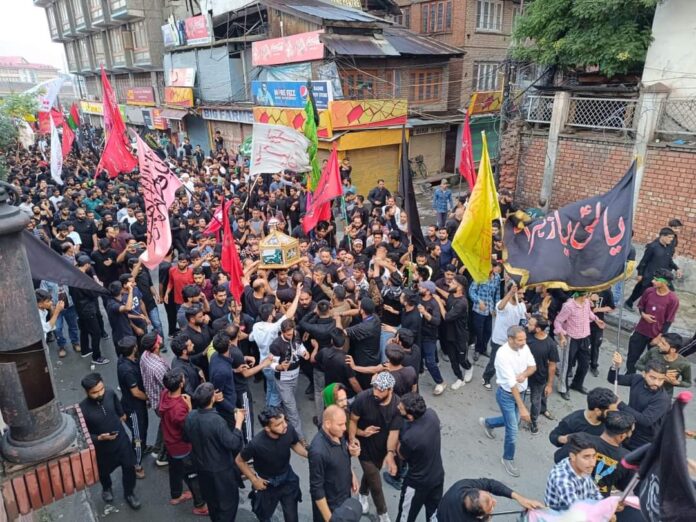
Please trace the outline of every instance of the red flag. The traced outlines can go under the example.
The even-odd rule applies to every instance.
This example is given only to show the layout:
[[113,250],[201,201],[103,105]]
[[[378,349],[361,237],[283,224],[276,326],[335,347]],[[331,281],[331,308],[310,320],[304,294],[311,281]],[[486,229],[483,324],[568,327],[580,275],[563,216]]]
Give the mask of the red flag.
[[55,108],[51,108],[50,114],[53,120],[55,126],[57,127],[63,124],[64,122],[63,112]]
[[222,204],[216,208],[214,212],[211,220],[203,232],[205,234],[211,234],[216,233],[220,231],[222,227],[223,215],[223,206],[227,204]]
[[336,144],[334,144],[332,151],[325,168],[314,192],[303,221],[303,229],[305,233],[309,233],[321,220],[329,220],[331,216],[331,200],[342,195],[342,188]]
[[469,184],[470,190],[473,190],[477,177],[474,159],[469,119],[469,115],[467,112],[463,125],[462,138],[461,155],[459,167],[460,174],[467,182]]
[[65,121],[63,124],[62,147],[62,154],[64,158],[69,154],[73,144],[75,137],[74,133],[68,124]]
[[231,202],[224,204],[223,219],[223,239],[221,255],[221,265],[224,271],[229,275],[230,279],[229,288],[237,304],[240,302],[244,287],[242,280],[243,276],[243,268],[236,246],[229,220],[229,210]]
[[97,176],[103,170],[107,170],[110,178],[116,178],[120,172],[131,172],[138,164],[137,158],[132,154],[124,123],[119,110],[115,95],[102,65],[101,72],[103,99],[103,112],[106,143],[96,171]]
[[50,119],[50,112],[44,112],[40,111],[38,114],[38,120],[39,132],[42,134],[51,134]]

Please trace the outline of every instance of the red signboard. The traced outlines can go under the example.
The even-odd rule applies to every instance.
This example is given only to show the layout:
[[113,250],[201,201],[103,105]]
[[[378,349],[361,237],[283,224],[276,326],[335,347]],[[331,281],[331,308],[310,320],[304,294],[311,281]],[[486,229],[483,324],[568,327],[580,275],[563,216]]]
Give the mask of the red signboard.
[[211,34],[208,23],[208,19],[206,15],[200,15],[185,19],[184,23],[186,39],[186,43],[189,45],[203,44],[210,43],[211,39]]
[[188,87],[165,87],[164,92],[166,105],[174,107],[194,107],[193,89]]
[[153,106],[156,104],[152,87],[132,87],[127,90],[126,97],[127,104],[131,105],[148,106]]
[[166,119],[161,116],[161,109],[152,109],[152,116],[153,128],[161,130],[166,130],[168,127],[168,123]]
[[252,62],[253,66],[261,66],[274,65],[323,59],[324,55],[324,46],[319,39],[319,35],[323,33],[323,29],[318,31],[302,33],[282,38],[270,39],[254,42],[252,44]]

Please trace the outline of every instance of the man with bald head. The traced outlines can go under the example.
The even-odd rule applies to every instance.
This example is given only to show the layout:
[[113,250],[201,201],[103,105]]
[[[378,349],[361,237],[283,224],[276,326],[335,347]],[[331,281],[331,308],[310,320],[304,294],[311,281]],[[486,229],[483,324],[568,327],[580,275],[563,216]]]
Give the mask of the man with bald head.
[[322,424],[320,429],[312,441],[309,448],[310,492],[312,503],[314,522],[328,522],[331,518],[333,511],[343,504],[358,488],[358,481],[351,468],[351,457],[357,457],[360,452],[360,446],[357,441],[349,445],[345,436],[347,419],[345,411],[336,405],[331,405],[324,411]]

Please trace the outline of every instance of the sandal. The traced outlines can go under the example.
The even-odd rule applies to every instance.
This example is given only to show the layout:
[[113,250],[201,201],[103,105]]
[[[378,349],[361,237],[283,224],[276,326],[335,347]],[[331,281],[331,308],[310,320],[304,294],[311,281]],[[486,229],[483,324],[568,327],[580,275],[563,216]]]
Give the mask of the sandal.
[[58,357],[60,358],[62,358],[66,357],[67,353],[65,349],[64,348],[60,348],[58,351]]
[[81,346],[78,344],[74,345],[73,346],[73,350],[77,353],[81,353]]

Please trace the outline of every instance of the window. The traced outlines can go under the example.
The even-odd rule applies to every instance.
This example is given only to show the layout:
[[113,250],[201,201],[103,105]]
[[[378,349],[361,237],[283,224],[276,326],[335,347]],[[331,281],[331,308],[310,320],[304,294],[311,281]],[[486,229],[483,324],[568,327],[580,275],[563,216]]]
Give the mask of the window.
[[394,86],[393,77],[394,71],[374,70],[342,70],[341,77],[344,96],[349,99],[390,98],[394,98]]
[[124,50],[122,37],[120,28],[116,28],[109,31],[109,36],[111,45],[111,49],[112,57],[114,65],[123,65],[125,62],[125,54]]
[[77,25],[84,25],[85,21],[84,15],[82,7],[82,0],[72,0],[72,8],[76,26]]
[[502,24],[504,4],[503,0],[477,0],[477,19],[476,27],[478,30],[493,31],[502,32]]
[[133,40],[133,53],[134,61],[138,63],[149,62],[150,58],[147,34],[147,28],[144,20],[131,24]]
[[451,31],[452,27],[452,0],[439,1],[421,4],[421,33],[433,33]]
[[58,3],[59,12],[62,25],[64,31],[69,31],[70,25],[69,16],[68,18],[67,0],[63,0]]
[[68,66],[70,70],[77,70],[77,59],[73,42],[69,42],[65,44],[66,55]]
[[394,19],[395,23],[406,28],[410,28],[411,16],[410,7],[401,7],[401,15],[395,16]]
[[122,9],[126,8],[127,1],[125,0],[111,0],[111,9],[112,13]]
[[95,61],[97,66],[105,63],[105,50],[103,38],[103,34],[95,34],[92,39],[94,54]]
[[101,20],[103,17],[102,0],[89,0],[89,9],[91,16],[91,20]]
[[57,31],[57,27],[56,23],[55,14],[53,7],[46,8],[46,11],[48,20],[49,28],[51,36],[57,36],[58,32]]
[[90,69],[90,56],[87,38],[82,38],[84,39],[79,40],[78,47],[80,62],[82,70]]
[[442,69],[429,69],[425,70],[414,71],[410,73],[409,96],[409,102],[418,103],[436,102],[440,101],[443,94],[442,89]]
[[500,89],[499,74],[502,69],[502,64],[495,62],[478,62],[474,64],[473,83],[473,91],[492,91]]

